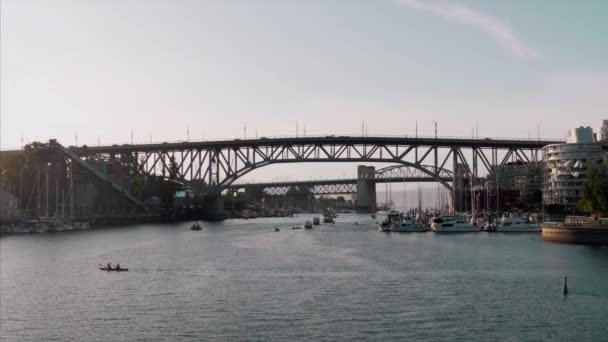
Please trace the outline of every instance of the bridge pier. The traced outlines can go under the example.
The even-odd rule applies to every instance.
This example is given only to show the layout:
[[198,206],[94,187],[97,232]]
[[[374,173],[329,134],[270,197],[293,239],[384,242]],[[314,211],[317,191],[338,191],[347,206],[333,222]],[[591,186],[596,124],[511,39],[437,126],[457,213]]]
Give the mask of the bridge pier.
[[452,188],[452,200],[451,198],[452,212],[457,213],[466,212],[470,210],[468,204],[468,200],[470,197],[467,186],[465,179],[466,175],[466,171],[463,164],[459,163],[456,163],[454,168]]
[[376,183],[373,181],[375,177],[375,167],[371,166],[359,165],[357,169],[358,174],[357,181],[356,212],[363,213],[371,213],[376,212]]
[[209,221],[219,221],[225,219],[224,204],[224,200],[221,194],[207,194],[203,196],[203,219]]

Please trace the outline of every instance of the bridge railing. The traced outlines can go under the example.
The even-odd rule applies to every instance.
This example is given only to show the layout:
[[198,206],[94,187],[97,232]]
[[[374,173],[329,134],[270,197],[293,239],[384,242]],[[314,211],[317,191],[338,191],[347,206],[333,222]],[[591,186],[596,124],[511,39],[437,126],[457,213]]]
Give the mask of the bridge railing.
[[485,136],[481,137],[463,136],[437,135],[439,136],[429,135],[401,134],[370,134],[366,135],[356,134],[307,134],[305,135],[273,135],[238,137],[218,137],[198,139],[170,139],[160,140],[156,139],[144,140],[134,140],[132,143],[123,141],[119,142],[109,142],[105,141],[100,144],[89,144],[69,145],[76,147],[81,147],[85,145],[93,147],[95,146],[132,145],[140,145],[157,144],[194,143],[215,142],[224,141],[249,141],[270,139],[287,139],[310,138],[401,138],[436,139],[463,139],[481,141],[493,140],[494,141],[565,141],[565,138],[529,137],[525,138],[517,137],[505,137]]
[[[197,139],[172,139],[160,140],[156,139],[144,140],[122,141],[118,142],[114,141],[102,141],[98,143],[71,145],[63,143],[72,147],[80,147],[87,146],[91,147],[100,146],[118,146],[139,145],[162,144],[191,143],[220,142],[218,141],[249,141],[269,139],[286,139],[309,138],[410,138],[415,138],[431,140],[436,139],[463,139],[481,141],[543,141],[565,141],[565,138],[530,137],[526,138],[516,137],[485,137],[439,135],[436,137],[432,135],[400,134],[370,134],[364,135],[360,134],[319,134],[293,135],[273,135],[259,136],[237,137],[217,137]],[[15,151],[22,150],[24,146],[2,146],[1,151]]]

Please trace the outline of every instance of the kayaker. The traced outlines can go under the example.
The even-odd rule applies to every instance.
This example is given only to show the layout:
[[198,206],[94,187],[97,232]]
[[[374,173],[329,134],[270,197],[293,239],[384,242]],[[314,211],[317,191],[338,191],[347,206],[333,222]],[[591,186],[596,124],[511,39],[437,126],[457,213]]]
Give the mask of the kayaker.
[[118,262],[115,269],[118,270],[120,269],[120,266]]
[[108,263],[107,265],[107,269],[110,269],[108,270],[112,269],[111,264],[112,263]]

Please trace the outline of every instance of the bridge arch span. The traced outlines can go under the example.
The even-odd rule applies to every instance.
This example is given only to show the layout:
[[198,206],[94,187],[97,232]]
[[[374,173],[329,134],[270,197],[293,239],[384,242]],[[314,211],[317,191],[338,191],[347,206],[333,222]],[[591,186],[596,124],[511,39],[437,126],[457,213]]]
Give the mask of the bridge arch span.
[[[447,169],[437,169],[437,173],[432,165],[420,165],[406,161],[399,161],[397,165],[393,165],[383,168],[377,170],[375,174],[376,178],[389,178],[393,179],[404,178],[409,178],[427,176],[434,179],[448,190],[452,192],[452,185],[444,180],[447,178],[452,178],[452,172]],[[358,159],[348,160],[344,159],[338,160],[310,159],[305,161],[297,160],[264,161],[256,164],[247,165],[236,171],[233,176],[225,179],[217,185],[221,189],[229,188],[236,180],[255,170],[269,165],[278,164],[310,162],[362,162]],[[364,162],[375,163],[392,163],[395,161],[390,161],[379,159],[368,159]]]

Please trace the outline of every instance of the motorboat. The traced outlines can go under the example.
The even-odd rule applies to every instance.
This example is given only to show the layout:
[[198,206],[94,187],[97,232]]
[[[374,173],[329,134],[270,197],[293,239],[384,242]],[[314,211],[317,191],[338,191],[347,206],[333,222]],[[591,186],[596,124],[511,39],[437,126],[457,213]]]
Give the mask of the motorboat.
[[190,230],[197,231],[203,230],[202,229],[202,227],[197,223],[199,222],[195,222],[191,227]]
[[536,224],[524,221],[523,219],[516,217],[504,217],[501,221],[494,229],[495,232],[540,232],[541,228],[539,224]]
[[323,211],[324,221],[325,222],[326,222],[325,219],[329,217],[333,219],[338,217],[337,213],[335,213],[332,209],[328,208],[327,209]]
[[433,220],[432,231],[439,233],[447,232],[456,233],[463,232],[461,233],[470,232],[478,232],[479,228],[475,226],[460,219],[455,219],[445,220],[445,221],[440,218],[434,218]]
[[444,222],[455,219],[451,216],[433,216],[433,217],[429,219],[429,223],[428,223],[431,229],[432,230],[433,230]]
[[274,230],[275,232],[279,232],[281,230],[277,227],[275,227]]
[[392,222],[396,222],[400,220],[401,216],[401,214],[399,211],[395,210],[391,210],[387,212],[387,216],[388,220]]
[[325,213],[323,218],[323,222],[326,223],[334,223],[334,220],[333,215],[332,215],[329,213]]
[[419,225],[412,221],[408,219],[404,219],[404,220],[394,224],[390,227],[390,231],[393,232],[424,232],[428,230],[424,227]]
[[401,221],[401,215],[398,211],[394,210],[391,210],[387,212],[387,216],[384,221],[380,223],[378,227],[379,231],[388,232],[392,231],[392,228]]
[[304,225],[304,228],[307,229],[312,229],[313,227],[313,223],[310,221],[306,221]]
[[318,217],[314,217],[313,220],[313,224],[315,225],[319,225],[320,223],[320,218]]
[[386,221],[385,221],[378,225],[378,230],[382,232],[391,232],[391,224]]

